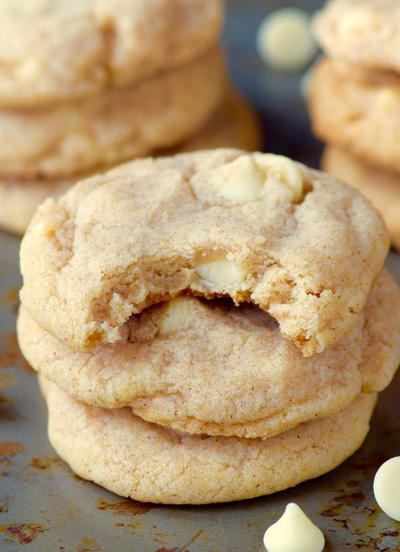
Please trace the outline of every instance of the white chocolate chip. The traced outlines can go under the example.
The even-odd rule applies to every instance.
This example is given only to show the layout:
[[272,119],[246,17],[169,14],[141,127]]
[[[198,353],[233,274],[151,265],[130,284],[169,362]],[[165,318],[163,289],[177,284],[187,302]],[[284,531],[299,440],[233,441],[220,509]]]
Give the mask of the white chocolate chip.
[[373,486],[374,494],[377,502],[380,507],[388,516],[397,521],[400,521],[400,456],[398,457],[394,457],[387,461],[380,467],[375,476]]
[[247,155],[243,155],[232,162],[222,169],[226,169],[221,175],[223,178],[223,183],[220,189],[220,194],[234,203],[240,203],[255,200],[261,196],[263,188],[264,179],[262,174],[251,156]]
[[187,319],[186,306],[190,301],[187,297],[177,297],[166,304],[163,310],[159,326],[159,336],[167,336],[175,333],[185,328]]
[[305,11],[295,8],[285,8],[276,11],[264,19],[259,28],[257,34],[257,46],[260,57],[267,63],[278,70],[285,71],[295,71],[303,69],[311,60],[317,51],[317,47],[313,39],[310,24],[310,17]]
[[287,157],[273,154],[263,154],[262,156],[263,166],[275,177],[281,182],[288,185],[292,189],[294,201],[300,201],[303,195],[304,182],[303,175],[297,164]]
[[245,270],[234,263],[226,259],[215,261],[199,265],[195,268],[196,273],[200,276],[203,284],[212,291],[218,292],[222,292],[226,291],[228,287],[244,283],[246,276]]
[[320,529],[312,523],[310,519],[306,516],[299,506],[294,503],[289,503],[286,507],[285,512],[277,522],[269,527],[265,533],[263,543],[268,552],[322,552],[325,545],[325,541],[324,536]]

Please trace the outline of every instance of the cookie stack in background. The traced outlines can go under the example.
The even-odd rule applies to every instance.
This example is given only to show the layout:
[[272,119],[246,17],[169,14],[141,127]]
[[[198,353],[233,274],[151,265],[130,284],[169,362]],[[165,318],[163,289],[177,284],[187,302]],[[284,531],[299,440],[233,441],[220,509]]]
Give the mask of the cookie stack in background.
[[381,212],[389,229],[393,245],[400,250],[400,157],[399,153],[400,133],[400,3],[396,0],[331,0],[315,18],[314,27],[317,39],[329,57],[321,61],[314,72],[310,98],[310,113],[315,134],[328,144],[322,163],[323,168],[362,191],[376,206]]
[[57,196],[82,177],[99,172],[126,160],[180,147],[186,150],[227,145],[257,149],[260,138],[254,115],[249,107],[232,88],[227,77],[218,41],[223,21],[223,0],[85,0],[81,2],[35,0],[28,2],[2,2],[0,6],[0,227],[22,234],[37,207],[48,195]]
[[219,149],[130,162],[109,172],[80,182],[58,200],[49,199],[40,206],[21,244],[21,266],[24,280],[18,323],[19,347],[39,375],[49,411],[49,437],[54,447],[77,474],[123,496],[150,502],[199,504],[243,499],[276,492],[333,469],[359,447],[366,435],[378,392],[387,387],[400,361],[400,293],[393,279],[382,267],[390,244],[382,219],[368,201],[351,187],[281,156]]

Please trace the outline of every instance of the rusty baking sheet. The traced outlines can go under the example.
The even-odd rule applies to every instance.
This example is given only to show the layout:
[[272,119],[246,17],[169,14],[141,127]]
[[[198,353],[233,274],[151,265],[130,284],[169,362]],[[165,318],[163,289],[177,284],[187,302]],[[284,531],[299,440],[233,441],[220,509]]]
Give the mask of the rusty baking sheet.
[[[72,474],[66,464],[60,460],[47,442],[45,406],[39,394],[35,375],[21,357],[16,344],[15,331],[18,286],[20,282],[18,271],[18,239],[0,233],[0,522],[0,550],[5,552],[18,551],[25,545],[28,551],[45,552],[260,552],[264,529],[279,516],[287,502],[296,501],[310,515],[324,532],[330,545],[326,550],[339,551],[400,550],[400,523],[392,521],[378,510],[372,494],[372,479],[377,468],[385,459],[400,453],[400,374],[388,390],[381,396],[369,436],[360,451],[332,473],[270,497],[223,505],[204,507],[166,507],[140,503],[120,498]],[[400,256],[392,253],[387,264],[400,281]]]
[[[0,233],[0,550],[6,552],[25,550],[33,552],[261,552],[264,529],[278,517],[289,500],[297,502],[324,532],[327,539],[326,551],[400,551],[400,524],[391,520],[378,510],[372,494],[372,479],[377,468],[385,459],[400,454],[400,374],[381,397],[373,419],[371,431],[363,447],[346,462],[332,473],[273,496],[237,503],[205,507],[167,507],[142,504],[120,498],[73,475],[65,463],[58,458],[46,439],[46,408],[39,394],[35,376],[21,357],[16,344],[15,327],[18,288],[20,284],[18,268],[19,239]],[[282,7],[281,0],[228,0],[228,22],[225,40],[233,77],[263,116],[268,149],[317,165],[320,146],[311,137],[304,103],[299,94],[299,75],[283,75],[266,70],[255,53],[254,33],[262,17],[271,9]],[[400,256],[392,253],[387,263],[400,282]],[[320,0],[291,2],[313,10],[321,4]]]

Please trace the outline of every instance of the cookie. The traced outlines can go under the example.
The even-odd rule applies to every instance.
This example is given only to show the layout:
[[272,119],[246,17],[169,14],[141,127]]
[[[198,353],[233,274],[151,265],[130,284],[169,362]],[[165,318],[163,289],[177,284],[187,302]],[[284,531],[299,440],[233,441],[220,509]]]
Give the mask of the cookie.
[[90,480],[120,495],[147,502],[171,504],[205,504],[245,499],[276,492],[332,470],[355,451],[362,443],[368,431],[369,422],[376,400],[376,395],[361,395],[346,409],[335,415],[304,424],[293,430],[270,439],[245,439],[230,437],[193,436],[146,422],[133,415],[129,409],[108,410],[86,405],[73,399],[51,383],[42,380],[42,388],[47,400],[49,416],[49,438],[56,451],[80,477]]
[[26,110],[0,111],[0,175],[29,178],[59,178],[78,174],[102,166],[111,166],[132,158],[146,156],[162,148],[169,148],[187,139],[199,130],[222,99],[226,78],[223,59],[218,48],[214,48],[203,56],[183,66],[130,86],[114,88],[92,98],[73,103],[59,105],[39,110]]
[[250,151],[256,151],[260,149],[262,145],[262,141],[261,128],[255,112],[243,97],[231,85],[227,85],[225,93],[222,102],[211,116],[208,121],[202,128],[199,133],[177,148],[172,153],[186,152],[207,149],[226,147],[238,148]]
[[175,296],[183,290],[206,297],[229,296],[237,303],[249,301],[261,307],[279,322],[281,331],[297,345],[306,356],[322,351],[348,333],[356,323],[368,297],[372,282],[382,267],[390,243],[381,216],[361,194],[329,176],[309,169],[286,158],[269,154],[248,154],[238,150],[221,149],[153,159],[136,160],[100,176],[82,181],[59,200],[47,200],[38,210],[22,242],[21,261],[24,283],[21,293],[22,301],[40,325],[76,349],[89,349],[99,344],[120,342],[122,326],[134,314],[153,304]]
[[332,60],[326,59],[319,63],[314,72],[310,92],[310,113],[314,132],[322,140],[346,150],[368,162],[383,168],[400,171],[400,157],[398,153],[398,145],[400,137],[400,76],[351,70],[351,68],[336,64]]
[[321,354],[305,359],[294,345],[282,337],[275,321],[258,308],[247,305],[235,308],[231,302],[205,301],[189,297],[179,297],[168,303],[150,308],[132,318],[126,325],[126,341],[122,344],[100,346],[88,352],[76,352],[39,327],[22,305],[18,322],[18,336],[20,347],[28,362],[45,377],[58,385],[77,399],[86,403],[107,408],[131,407],[135,414],[148,421],[168,426],[181,431],[211,435],[233,435],[241,437],[273,437],[312,419],[328,416],[348,406],[360,392],[375,392],[383,390],[389,383],[400,362],[400,292],[389,274],[383,272],[377,279],[360,322],[347,337]]
[[[222,103],[196,135],[174,149],[171,154],[175,153],[222,147],[229,147],[242,148],[250,151],[259,149],[262,143],[261,130],[255,112],[242,96],[231,86],[227,86]],[[0,227],[13,233],[20,234],[24,233],[38,206],[49,196],[58,197],[83,176],[75,176],[74,178],[54,179],[0,179]],[[100,166],[97,172],[101,172]]]
[[340,149],[333,147],[328,147],[325,152],[322,163],[324,169],[352,185],[368,197],[381,213],[387,225],[394,246],[400,251],[400,174],[395,173],[378,169],[361,161]]
[[201,55],[215,43],[221,28],[223,16],[223,2],[219,0],[83,0],[76,2],[65,0],[32,0],[21,2],[3,0],[0,4],[0,106],[13,108],[68,101],[97,94],[110,87],[136,83],[158,73],[188,62]]
[[[256,115],[251,107],[231,85],[225,89],[223,102],[211,116],[207,122],[195,136],[176,148],[171,153],[175,153],[221,147],[239,147],[250,151],[259,149],[261,145],[261,131]],[[58,197],[83,176],[75,176],[74,178],[54,179],[0,179],[0,227],[13,233],[20,234],[24,233],[38,206],[49,196]],[[97,172],[102,172],[100,167]]]
[[9,179],[0,179],[0,228],[9,232],[22,235],[25,231],[38,206],[49,196],[62,195],[74,181],[69,179],[55,181],[37,180],[24,181]]
[[370,69],[400,71],[400,34],[399,30],[400,18],[400,5],[398,0],[330,0],[326,5],[323,10],[316,15],[314,21],[314,31],[321,46],[331,57]]

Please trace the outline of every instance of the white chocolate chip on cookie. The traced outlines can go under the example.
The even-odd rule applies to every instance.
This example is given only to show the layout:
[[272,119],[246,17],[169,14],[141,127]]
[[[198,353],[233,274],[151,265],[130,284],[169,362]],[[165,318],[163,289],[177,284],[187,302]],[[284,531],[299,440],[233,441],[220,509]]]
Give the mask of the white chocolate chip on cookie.
[[263,176],[260,170],[257,166],[252,157],[248,156],[241,156],[224,168],[229,169],[229,172],[220,191],[224,197],[235,203],[240,203],[255,200],[261,196],[263,187]]
[[160,336],[167,336],[175,333],[183,329],[184,329],[187,318],[185,306],[191,301],[184,297],[177,297],[166,304],[163,310],[161,321],[158,332]]
[[273,154],[265,154],[263,157],[263,165],[269,172],[268,177],[275,177],[281,182],[288,185],[291,189],[294,197],[294,201],[299,201],[303,198],[304,185],[304,181],[302,173],[297,164],[287,157]]
[[195,270],[200,277],[203,284],[212,291],[219,292],[225,292],[229,286],[237,285],[245,282],[246,274],[245,270],[226,258],[208,263],[205,263],[197,266]]

